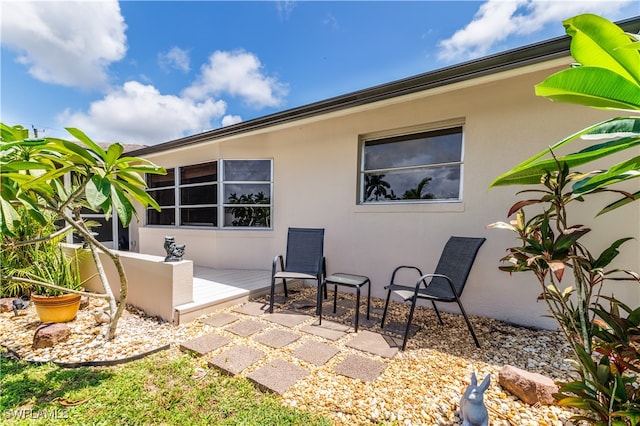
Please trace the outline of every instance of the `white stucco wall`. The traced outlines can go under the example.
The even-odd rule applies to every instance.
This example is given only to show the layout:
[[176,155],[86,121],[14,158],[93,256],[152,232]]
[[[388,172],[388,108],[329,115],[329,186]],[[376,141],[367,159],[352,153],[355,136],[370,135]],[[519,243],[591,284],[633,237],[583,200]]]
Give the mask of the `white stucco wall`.
[[[547,146],[612,114],[583,107],[556,103],[534,96],[534,86],[555,70],[521,70],[519,75],[474,85],[468,83],[435,92],[363,107],[349,114],[339,113],[253,133],[146,157],[164,167],[193,164],[219,159],[272,158],[274,170],[273,229],[250,231],[170,228],[133,226],[131,234],[141,252],[162,255],[164,235],[174,235],[178,242],[187,244],[186,259],[208,267],[269,269],[274,255],[285,252],[287,227],[325,227],[325,251],[329,273],[341,271],[367,275],[372,279],[372,295],[382,297],[393,268],[401,264],[415,265],[428,272],[434,268],[444,244],[450,235],[487,237],[487,241],[481,249],[467,284],[462,300],[469,314],[492,317],[528,326],[555,327],[554,323],[544,317],[545,305],[535,302],[540,289],[534,277],[528,274],[509,275],[496,269],[506,247],[517,244],[514,236],[507,231],[485,229],[487,224],[506,219],[506,212],[516,200],[515,194],[521,187],[503,187],[489,190],[488,186],[495,177]],[[463,203],[399,205],[357,205],[357,191],[359,136],[367,134],[397,130],[457,119],[464,121],[464,158]],[[613,240],[626,236],[640,237],[640,206],[636,204],[594,219],[597,208],[605,205],[607,197],[603,195],[601,204],[577,205],[575,222],[594,226],[595,232],[588,238],[600,249]],[[640,267],[640,242],[636,239],[625,244],[617,265],[638,271]],[[640,285],[616,283],[615,294],[632,305],[640,305]],[[443,309],[457,310],[454,305],[442,305]]]

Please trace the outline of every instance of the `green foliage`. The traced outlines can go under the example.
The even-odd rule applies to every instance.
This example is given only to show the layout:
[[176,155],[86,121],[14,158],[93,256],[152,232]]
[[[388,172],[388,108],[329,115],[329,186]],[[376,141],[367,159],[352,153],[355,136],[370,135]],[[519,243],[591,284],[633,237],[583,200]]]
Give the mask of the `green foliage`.
[[[249,380],[217,374],[212,370],[203,377],[195,375],[199,362],[185,354],[170,350],[133,362],[112,367],[63,369],[51,364],[37,365],[2,358],[0,385],[3,391],[0,395],[0,407],[4,419],[13,414],[20,415],[21,409],[30,408],[32,413],[44,412],[57,414],[62,418],[53,421],[49,418],[32,418],[28,415],[21,419],[5,420],[17,425],[84,424],[117,425],[141,425],[145,424],[176,425],[330,425],[329,421],[323,417],[292,408],[282,407],[276,395],[260,393]],[[76,405],[64,406],[64,402]]]
[[[619,253],[620,247],[631,238],[620,238],[595,257],[583,243],[583,237],[592,231],[589,227],[570,223],[567,206],[575,202],[584,202],[594,194],[608,192],[619,194],[621,198],[603,208],[598,214],[602,214],[623,206],[640,198],[640,192],[630,193],[611,186],[640,177],[640,156],[631,157],[613,165],[608,169],[581,173],[574,168],[640,146],[640,117],[630,116],[603,121],[576,133],[537,154],[495,179],[491,185],[543,185],[523,192],[537,196],[518,201],[509,209],[508,216],[516,216],[510,223],[499,222],[489,226],[514,231],[522,245],[509,248],[500,269],[509,273],[527,271],[534,274],[541,286],[540,299],[545,301],[551,315],[559,324],[574,352],[574,361],[580,380],[562,384],[558,398],[560,404],[580,408],[585,412],[575,418],[599,425],[636,425],[640,419],[640,392],[637,386],[640,349],[638,326],[640,308],[631,309],[613,297],[600,296],[603,283],[608,279],[640,281],[638,273],[608,268]],[[563,22],[568,34],[572,36],[571,52],[579,64],[571,69],[555,74],[536,86],[536,93],[555,101],[569,102],[598,108],[640,110],[640,54],[636,36],[626,34],[613,23],[594,15],[580,15]],[[556,153],[567,145],[578,141],[597,141],[577,151],[561,156]],[[564,285],[565,271],[570,271],[574,285]],[[537,213],[527,220],[524,209],[538,208]],[[600,303],[602,298],[610,301],[606,310]],[[625,318],[620,313],[621,309],[629,314]]]
[[270,227],[270,207],[254,206],[258,205],[270,204],[270,198],[266,196],[262,191],[256,194],[243,194],[239,196],[235,193],[230,193],[228,202],[232,204],[238,204],[240,205],[229,208],[231,214],[233,214],[234,219],[232,222],[232,226],[263,227]]

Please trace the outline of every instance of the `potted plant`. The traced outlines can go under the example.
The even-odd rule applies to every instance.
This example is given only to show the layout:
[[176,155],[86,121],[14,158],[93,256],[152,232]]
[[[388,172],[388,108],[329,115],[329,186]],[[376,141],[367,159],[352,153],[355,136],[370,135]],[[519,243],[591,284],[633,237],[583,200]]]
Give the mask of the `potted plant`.
[[[60,244],[70,229],[56,229],[56,215],[50,212],[44,213],[45,223],[41,224],[23,212],[23,220],[15,229],[19,239],[3,234],[1,259],[2,277],[2,293],[16,297],[30,297],[42,322],[66,322],[75,318],[79,307],[82,283],[79,273],[79,252],[72,248],[66,249]],[[56,287],[45,286],[41,284],[50,284]]]

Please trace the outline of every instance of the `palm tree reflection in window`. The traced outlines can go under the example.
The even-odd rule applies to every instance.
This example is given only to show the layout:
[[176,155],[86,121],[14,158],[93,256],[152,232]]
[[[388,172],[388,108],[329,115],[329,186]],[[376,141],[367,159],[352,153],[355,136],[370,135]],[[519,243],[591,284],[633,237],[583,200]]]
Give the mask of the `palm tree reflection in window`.
[[384,174],[380,174],[376,175],[372,174],[366,174],[365,177],[365,201],[378,201],[381,199],[395,199],[395,195],[392,189],[389,195],[387,189],[391,187],[391,185],[383,179],[386,176]]
[[264,192],[259,192],[256,194],[243,194],[239,196],[235,193],[229,194],[228,201],[229,204],[241,204],[242,206],[228,208],[234,217],[232,224],[233,226],[256,227],[270,227],[270,207],[257,207],[251,205],[262,204],[270,204],[270,198],[265,196]]
[[425,186],[429,184],[433,177],[424,177],[419,183],[416,188],[412,188],[405,191],[401,199],[436,199],[435,194],[431,193],[422,194]]

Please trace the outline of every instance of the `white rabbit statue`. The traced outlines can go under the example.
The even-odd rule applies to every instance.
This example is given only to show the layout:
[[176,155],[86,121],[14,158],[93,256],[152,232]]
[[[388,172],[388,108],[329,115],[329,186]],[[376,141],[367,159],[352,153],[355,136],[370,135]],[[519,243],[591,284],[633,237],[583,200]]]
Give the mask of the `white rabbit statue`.
[[462,416],[462,426],[488,426],[488,412],[483,402],[483,393],[488,389],[490,382],[490,373],[486,376],[480,385],[477,385],[477,379],[474,371],[471,377],[471,384],[468,386],[463,395],[460,402],[460,408]]

